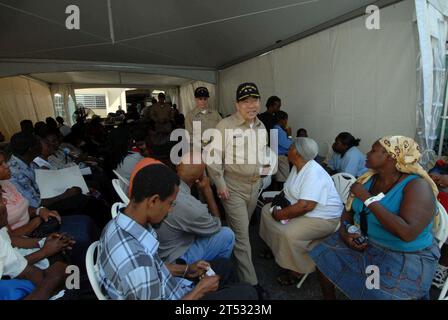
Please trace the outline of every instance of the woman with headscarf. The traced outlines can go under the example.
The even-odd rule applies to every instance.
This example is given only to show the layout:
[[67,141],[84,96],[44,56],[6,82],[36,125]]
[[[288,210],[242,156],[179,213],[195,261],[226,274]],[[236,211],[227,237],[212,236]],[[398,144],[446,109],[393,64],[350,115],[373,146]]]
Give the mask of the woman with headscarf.
[[[402,136],[387,136],[374,143],[371,150],[367,155],[366,165],[369,169],[351,188],[351,195],[347,202],[345,211],[342,216],[339,234],[335,234],[313,249],[310,253],[318,268],[324,298],[335,299],[334,285],[351,299],[420,299],[429,297],[429,291],[440,254],[432,233],[432,228],[436,210],[437,187],[428,175],[418,163],[421,156],[418,145],[410,138]],[[353,230],[353,225],[358,226],[362,233],[348,233]],[[366,241],[361,241],[360,235],[364,236]]]
[[[343,204],[332,180],[328,174],[314,159],[318,152],[318,145],[313,139],[302,137],[296,140],[288,151],[288,159],[294,165],[285,183],[280,197],[284,197],[284,201],[275,200],[263,207],[260,225],[260,235],[273,252],[276,261],[280,266],[288,271],[276,278],[283,285],[294,284],[302,276],[315,270],[315,264],[309,257],[308,253],[313,246],[336,230],[343,208]],[[282,209],[277,210],[277,203],[281,204]]]

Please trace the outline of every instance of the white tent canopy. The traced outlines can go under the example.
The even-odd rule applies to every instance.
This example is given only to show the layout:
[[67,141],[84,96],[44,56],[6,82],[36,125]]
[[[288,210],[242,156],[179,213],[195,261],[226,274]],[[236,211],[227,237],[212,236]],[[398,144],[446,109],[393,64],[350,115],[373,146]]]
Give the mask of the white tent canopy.
[[189,82],[189,79],[169,76],[164,76],[148,74],[134,73],[128,73],[112,71],[74,71],[70,72],[44,73],[33,73],[28,76],[49,83],[70,83],[74,84],[74,88],[93,87],[121,87],[125,86],[140,87],[179,87]]
[[[22,0],[0,0],[0,19],[4,26],[0,35],[0,58],[66,60],[128,64],[184,66],[200,68],[218,69],[265,52],[275,46],[280,46],[304,36],[363,14],[367,5],[374,3],[381,6],[397,2],[393,0],[265,0],[250,1],[232,0],[226,1],[216,0],[200,1],[166,0],[162,1],[128,0],[91,1],[87,0],[50,0],[44,1]],[[71,5],[79,7],[80,30],[67,30],[66,25],[66,8]]]
[[276,95],[282,98],[282,109],[289,114],[289,124],[294,131],[302,127],[321,145],[321,155],[327,152],[339,132],[346,131],[361,139],[361,150],[368,151],[375,140],[387,134],[400,134],[414,137],[416,127],[416,66],[418,46],[413,20],[414,10],[413,1],[405,1],[381,10],[381,30],[368,30],[365,26],[365,17],[360,17],[321,32],[261,56],[223,70],[219,72],[220,109],[226,114],[233,112],[234,91],[237,85],[243,81],[255,79],[260,88],[263,108],[268,96]]
[[[137,0],[55,0],[35,1],[0,0],[0,20],[3,24],[0,40],[0,77],[23,75],[48,84],[64,84],[73,88],[96,87],[171,87],[177,91],[185,112],[192,107],[192,96],[195,85],[204,84],[216,93],[216,105],[223,114],[232,113],[234,89],[240,81],[254,81],[261,87],[263,99],[275,94],[282,98],[293,127],[307,127],[320,144],[328,146],[337,131],[350,131],[364,140],[363,149],[381,135],[391,133],[415,136],[416,128],[415,112],[418,88],[416,73],[419,47],[414,0],[228,0],[189,1],[177,0],[151,1]],[[381,8],[381,30],[369,30],[365,27],[366,7],[372,3]],[[80,30],[66,29],[66,8],[72,4],[79,8]],[[446,13],[446,0],[424,0]]]

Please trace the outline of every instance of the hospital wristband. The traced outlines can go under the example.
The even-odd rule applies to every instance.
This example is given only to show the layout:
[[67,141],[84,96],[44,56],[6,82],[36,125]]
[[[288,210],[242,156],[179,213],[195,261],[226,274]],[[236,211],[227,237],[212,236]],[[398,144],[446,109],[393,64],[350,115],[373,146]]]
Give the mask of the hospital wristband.
[[367,207],[374,202],[380,201],[381,200],[385,197],[384,193],[380,192],[382,193],[379,193],[378,195],[371,197],[364,201],[365,206]]

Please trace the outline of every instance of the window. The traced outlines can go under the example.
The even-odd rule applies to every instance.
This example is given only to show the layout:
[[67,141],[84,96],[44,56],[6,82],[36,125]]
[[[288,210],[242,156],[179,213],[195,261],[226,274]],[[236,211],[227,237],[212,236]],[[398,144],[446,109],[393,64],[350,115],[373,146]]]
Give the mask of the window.
[[154,99],[158,100],[158,94],[161,93],[166,94],[165,91],[159,90],[153,90],[151,94],[152,98],[156,98]]
[[66,116],[64,108],[63,99],[62,95],[60,94],[55,94],[54,97],[54,104],[55,112],[56,116],[60,116],[66,119]]
[[76,94],[76,102],[79,103],[83,104],[83,106],[87,108],[102,109],[106,109],[106,98],[105,94]]
[[66,125],[72,126],[72,123],[70,115],[71,114],[75,111],[75,107],[74,102],[71,95],[68,96],[68,110],[69,114],[66,114],[66,112],[64,108],[64,99],[62,95],[58,93],[56,93],[53,100],[54,104],[55,116],[61,116],[64,120]]

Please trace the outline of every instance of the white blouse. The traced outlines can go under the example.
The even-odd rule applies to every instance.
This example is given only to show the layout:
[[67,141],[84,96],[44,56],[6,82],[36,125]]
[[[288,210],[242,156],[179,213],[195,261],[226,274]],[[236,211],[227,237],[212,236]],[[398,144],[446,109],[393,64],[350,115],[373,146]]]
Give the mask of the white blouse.
[[317,202],[317,204],[314,210],[304,216],[325,219],[333,219],[338,218],[341,216],[343,209],[343,204],[336,189],[333,181],[329,174],[314,160],[311,160],[298,172],[295,166],[292,169],[284,185],[283,189],[286,197],[291,203],[292,206],[300,200],[307,200]]

